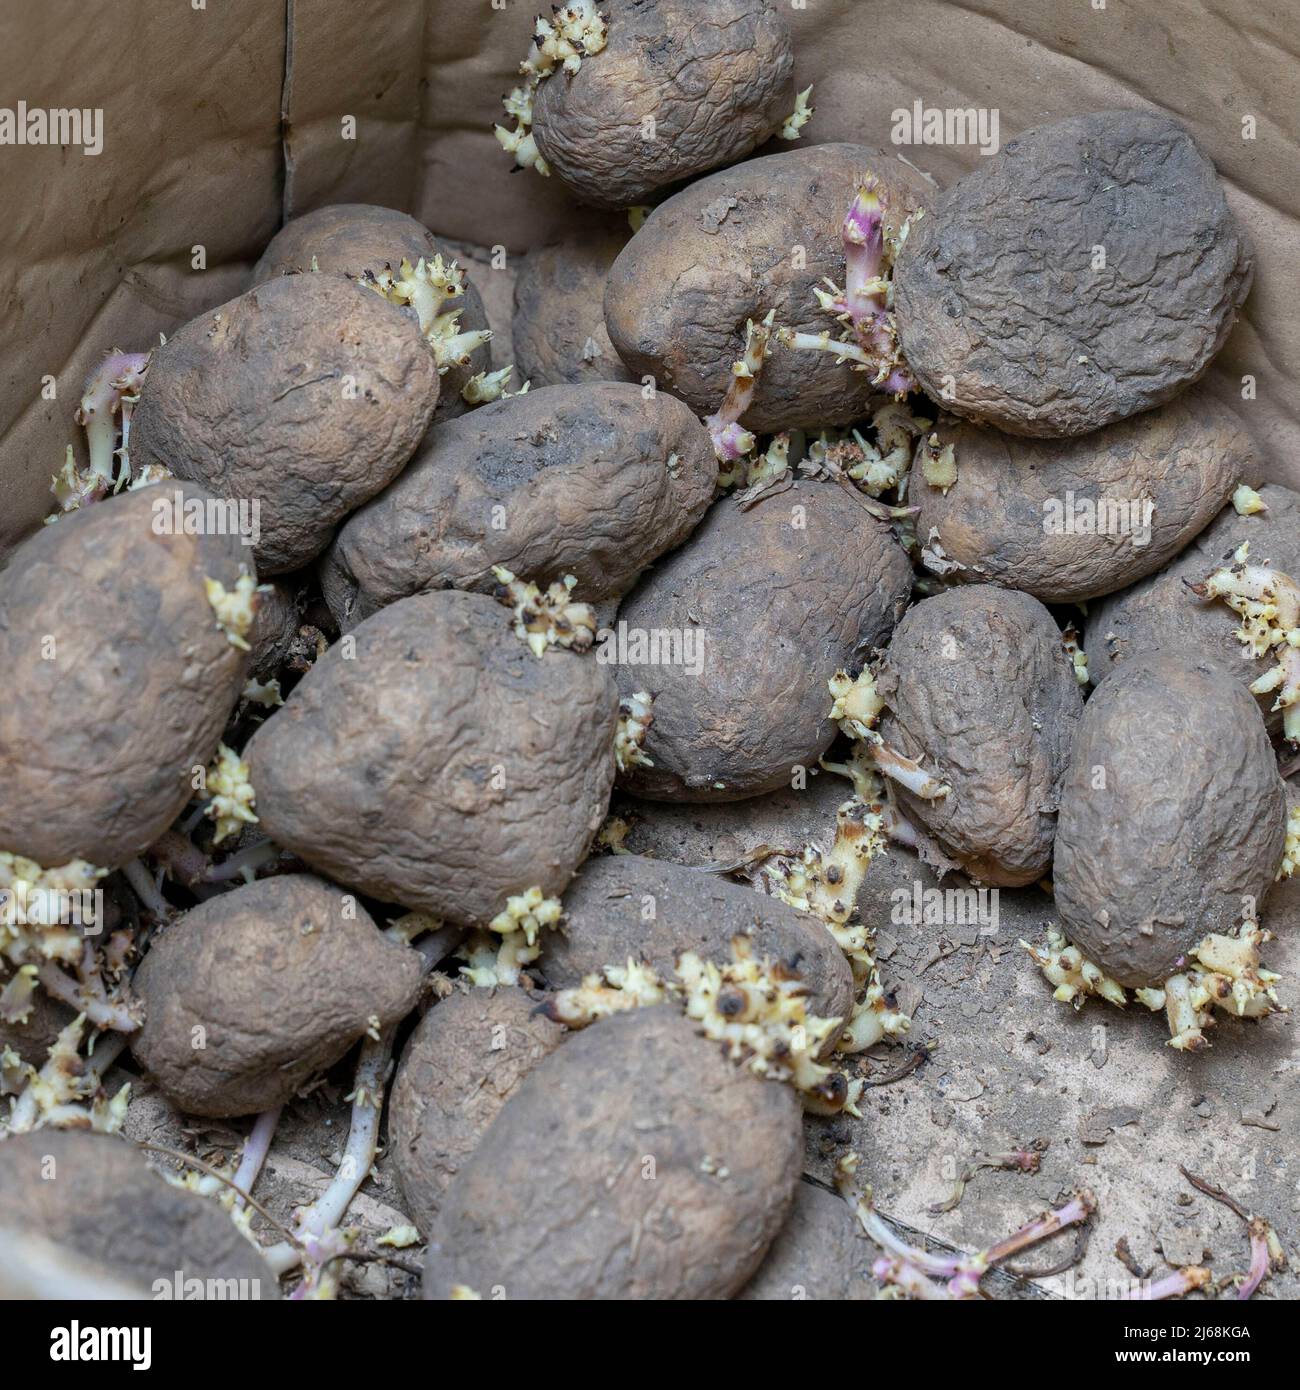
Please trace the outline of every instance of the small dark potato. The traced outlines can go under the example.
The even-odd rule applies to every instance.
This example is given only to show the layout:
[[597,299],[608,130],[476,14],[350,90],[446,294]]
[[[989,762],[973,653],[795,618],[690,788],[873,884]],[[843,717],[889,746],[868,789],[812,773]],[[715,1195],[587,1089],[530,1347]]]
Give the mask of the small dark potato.
[[290,587],[280,582],[269,582],[260,591],[253,627],[248,637],[250,646],[249,661],[249,674],[259,680],[266,680],[274,676],[288,657],[302,621],[302,611],[299,598]]
[[[378,272],[387,264],[396,270],[404,257],[413,263],[441,255],[444,261],[456,260],[462,269],[468,269],[468,261],[437,240],[419,220],[395,209],[367,204],[337,204],[323,207],[289,221],[271,241],[254,269],[253,284],[257,286],[284,274],[311,270],[314,258],[319,271],[358,276],[367,271]],[[474,349],[466,366],[451,366],[441,378],[441,390],[433,420],[451,419],[469,410],[460,390],[473,374],[489,370],[492,349],[486,344]],[[467,275],[464,294],[454,302],[462,308],[459,323],[461,331],[475,331],[489,327],[481,296]]]
[[7,1050],[11,1050],[22,1062],[39,1070],[46,1061],[50,1047],[55,1043],[59,1034],[75,1017],[74,1012],[67,1006],[53,999],[42,989],[36,989],[30,998],[28,1015],[21,1021],[7,1021],[0,1016],[0,1059]]
[[606,380],[627,381],[634,379],[614,349],[605,326],[603,306],[605,287],[611,267],[628,238],[606,234],[575,237],[550,247],[534,249],[523,258],[515,281],[512,335],[518,377],[538,386]]
[[270,837],[324,874],[379,899],[426,911],[459,925],[484,925],[505,907],[506,897],[538,886],[547,897],[561,894],[605,816],[614,771],[613,746],[618,701],[613,682],[593,658],[553,646],[539,661],[513,633],[511,612],[485,596],[448,591],[401,599],[356,628],[354,657],[338,643],[309,671],[287,700],[256,732],[245,750],[262,826]]
[[735,1298],[747,1301],[819,1300],[862,1301],[874,1298],[874,1287],[867,1274],[875,1248],[866,1242],[845,1200],[808,1182],[801,1182],[789,1217],[757,1272]]
[[[869,515],[847,491],[828,482],[803,481],[744,510],[729,499],[717,502],[691,541],[653,569],[620,608],[618,630],[628,642],[617,669],[623,695],[645,690],[654,695],[653,720],[644,747],[655,766],[636,768],[628,790],[651,799],[717,801],[754,796],[791,783],[793,769],[813,767],[835,735],[826,683],[838,668],[861,667],[870,649],[885,644],[911,593],[912,573],[905,554],[886,526]],[[660,664],[644,664],[634,643],[654,639],[659,645]]]
[[405,1045],[389,1101],[389,1149],[410,1217],[421,1232],[431,1232],[445,1191],[499,1112],[532,1069],[559,1046],[567,1031],[540,1012],[540,997],[513,986],[454,993],[428,1011]]
[[1057,908],[1067,937],[1118,983],[1127,987],[1161,985],[1207,934],[1228,931],[1265,900],[1281,861],[1287,813],[1285,791],[1265,729],[1250,695],[1216,663],[1169,652],[1129,661],[1089,699],[1077,731],[1069,772],[1063,784],[1053,870]]
[[258,503],[260,538],[254,550],[259,568],[269,574],[294,569],[323,550],[337,522],[387,484],[407,463],[432,419],[440,388],[436,364],[413,315],[386,302],[378,293],[340,275],[308,273],[277,278],[188,323],[154,353],[130,433],[133,463],[165,465],[180,477],[198,481],[220,495]]
[[821,922],[772,898],[703,870],[630,855],[617,855],[589,860],[564,895],[564,930],[546,937],[538,968],[556,990],[578,985],[587,974],[599,974],[605,966],[625,966],[629,959],[644,960],[664,977],[671,980],[678,955],[689,950],[723,965],[732,960],[731,939],[739,934],[752,937],[756,957],[779,961],[800,974],[809,991],[809,1011],[821,1017],[847,1018],[853,1003],[853,978],[845,955]]
[[912,607],[898,626],[877,683],[889,707],[879,726],[886,746],[921,762],[931,776],[952,788],[945,797],[926,800],[894,784],[899,807],[973,878],[992,886],[1017,887],[1041,878],[1050,866],[1059,792],[1082,707],[1081,691],[1052,616],[1030,595],[981,584],[948,591]]
[[414,461],[387,490],[347,521],[321,564],[322,587],[335,619],[346,628],[408,594],[453,586],[490,592],[499,584],[491,572],[497,564],[542,587],[571,573],[576,578],[575,599],[590,602],[622,596],[651,560],[687,539],[714,495],[718,466],[707,431],[683,404],[663,395],[645,400],[639,387],[621,382],[544,388],[486,406],[430,432]]
[[40,530],[14,552],[0,578],[0,670],[4,671],[5,697],[0,703],[0,849],[25,856],[50,869],[80,857],[102,868],[115,868],[153,844],[189,801],[194,768],[209,762],[245,681],[247,658],[219,626],[204,586],[209,578],[234,591],[243,570],[253,577],[252,553],[235,534],[221,534],[205,523],[200,534],[187,534],[176,512],[215,501],[200,488],[168,483],[102,500]]
[[693,0],[622,0],[609,8],[606,46],[571,76],[559,70],[540,85],[535,98],[533,135],[552,172],[578,200],[598,207],[621,209],[641,202],[655,190],[743,157],[778,131],[794,109],[793,52],[789,30],[778,9],[767,0],[713,0],[703,9]]
[[489,1298],[499,1288],[507,1299],[712,1299],[731,1297],[753,1273],[790,1210],[801,1169],[803,1150],[799,1103],[792,1087],[760,1079],[726,1058],[671,1006],[614,1015],[578,1034],[531,1072],[495,1120],[446,1193],[428,1251],[423,1290],[426,1299],[447,1299],[458,1284]]
[[[776,326],[837,336],[841,326],[819,306],[813,292],[828,277],[843,286],[845,267],[841,228],[862,174],[873,172],[887,195],[886,226],[894,233],[933,190],[891,154],[855,144],[827,144],[756,159],[696,182],[657,208],[615,261],[605,293],[605,319],[614,346],[635,377],[649,375],[704,417],[718,410],[732,378],[732,363],[742,355],[747,320],[759,321],[774,309]],[[789,349],[773,344],[742,424],[759,432],[846,424],[867,414],[875,397],[868,376],[822,352]]]
[[339,1060],[377,1021],[381,1029],[399,1021],[414,1007],[423,975],[417,953],[382,936],[359,903],[332,885],[307,875],[284,875],[257,881],[197,905],[153,941],[136,974],[133,987],[145,1006],[145,1023],[132,1040],[132,1054],[173,1105],[190,1114],[223,1118],[257,1113],[283,1104],[307,1081]]
[[1060,437],[1085,433],[1165,402],[1202,374],[1227,337],[1253,278],[1253,250],[1228,206],[1213,167],[1180,124],[1161,114],[1114,109],[1070,118],[1025,132],[951,187],[913,228],[895,271],[895,303],[904,353],[922,387],[954,413],[1023,436]]
[[1258,466],[1250,439],[1231,412],[1203,393],[1189,392],[1164,406],[1072,440],[1033,441],[946,417],[938,426],[942,442],[954,444],[959,477],[946,494],[914,476],[907,500],[920,508],[915,531],[925,544],[935,530],[944,556],[966,568],[944,571],[949,582],[986,582],[1030,593],[1045,603],[1071,603],[1110,593],[1159,568],[1208,524],[1241,482],[1258,482]]
[[214,1201],[177,1188],[149,1168],[140,1150],[122,1138],[80,1130],[44,1128],[0,1140],[0,1210],[14,1217],[25,1233],[42,1237],[102,1267],[104,1271],[147,1293],[158,1293],[160,1280],[176,1298],[175,1278],[209,1281],[206,1298],[278,1298],[277,1278],[223,1208]]

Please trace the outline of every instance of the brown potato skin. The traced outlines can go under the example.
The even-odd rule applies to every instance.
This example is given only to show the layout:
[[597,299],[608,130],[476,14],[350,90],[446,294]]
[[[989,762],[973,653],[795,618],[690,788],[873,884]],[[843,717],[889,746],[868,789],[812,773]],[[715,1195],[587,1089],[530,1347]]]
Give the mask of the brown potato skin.
[[[1124,987],[1158,985],[1174,973],[1183,957],[1209,933],[1228,931],[1240,922],[1250,900],[1261,906],[1272,886],[1284,847],[1286,794],[1265,729],[1248,692],[1215,662],[1166,652],[1128,661],[1090,697],[1078,728],[1071,765],[1063,784],[1053,870],[1056,903],[1067,937]],[[1097,789],[1098,769],[1104,769],[1106,787]]]
[[355,659],[346,659],[336,643],[249,741],[246,751],[263,831],[321,873],[385,901],[425,911],[464,926],[484,925],[504,907],[506,897],[538,885],[548,897],[560,895],[603,819],[611,788],[618,693],[592,657],[552,647],[540,661],[513,635],[511,611],[484,596],[447,591],[401,599],[355,629]]
[[261,681],[273,677],[288,657],[303,620],[299,595],[289,586],[280,582],[270,582],[263,586],[259,597],[253,628],[247,638],[251,649],[249,655],[249,674]]
[[[950,582],[991,583],[1032,594],[1045,603],[1071,603],[1110,593],[1161,567],[1209,523],[1242,481],[1258,482],[1259,467],[1250,438],[1231,411],[1194,389],[1161,407],[1073,439],[1045,441],[1010,435],[945,416],[938,424],[941,441],[954,444],[959,477],[946,495],[915,476],[907,499],[919,508],[915,531],[924,544],[935,529],[946,556],[967,567],[944,574]],[[1150,540],[1140,546],[1131,535],[1046,532],[1045,521],[1050,500],[1064,506],[1070,493],[1080,501],[1152,502]]]
[[[600,1021],[569,1040],[527,1076],[448,1189],[428,1250],[423,1289],[425,1299],[446,1299],[455,1284],[467,1285],[487,1299],[500,1286],[508,1299],[714,1299],[731,1297],[749,1278],[789,1212],[800,1174],[803,1148],[799,1101],[790,1086],[758,1078],[725,1058],[719,1046],[696,1036],[693,1025],[671,1006],[637,1010]],[[730,1171],[725,1180],[702,1170],[706,1157]],[[654,1181],[644,1176],[653,1160]]]
[[[837,668],[860,667],[871,649],[884,644],[910,597],[912,574],[906,555],[886,527],[868,514],[846,491],[828,482],[802,481],[743,510],[729,497],[715,504],[690,542],[658,564],[624,602],[618,620],[629,629],[703,629],[703,670],[697,677],[685,665],[621,665],[616,674],[624,696],[646,688],[654,695],[653,720],[644,748],[655,766],[638,768],[627,780],[628,791],[653,800],[718,801],[753,796],[790,784],[793,768],[814,766],[835,735],[826,683]],[[804,529],[793,527],[794,508],[803,508]]]
[[[224,1118],[257,1113],[284,1104],[310,1079],[340,1059],[365,1034],[376,1016],[381,1029],[399,1021],[414,1007],[423,977],[418,954],[384,937],[362,907],[336,887],[310,875],[283,875],[257,881],[197,905],[153,941],[135,976],[134,989],[145,1005],[145,1023],[130,1042],[136,1059],[173,1105],[190,1114]],[[195,1029],[203,1029],[205,1046],[194,1047]]]
[[458,991],[429,1009],[407,1042],[397,1070],[389,1102],[389,1151],[410,1217],[422,1233],[431,1232],[445,1191],[495,1118],[531,1070],[556,1049],[567,1031],[540,1012],[541,997],[519,987]]
[[[1163,114],[1114,109],[1069,118],[1026,131],[947,190],[912,230],[895,270],[895,302],[903,351],[923,389],[953,413],[1023,436],[1058,437],[1082,434],[1161,404],[1201,376],[1227,337],[1253,277],[1253,250],[1227,203],[1213,167],[1182,126]],[[1106,268],[1091,268],[1096,245],[1106,246]]]
[[[853,979],[846,957],[820,920],[709,872],[633,855],[614,855],[589,860],[564,894],[565,919],[562,932],[547,935],[537,967],[556,990],[579,985],[584,976],[627,963],[629,958],[646,961],[665,978],[671,980],[678,955],[691,950],[722,965],[732,961],[731,940],[739,934],[752,937],[756,956],[778,960],[799,973],[809,989],[809,1010],[819,1016],[846,1019],[853,1005]],[[652,903],[655,915],[648,921],[642,913]]]
[[[391,208],[365,204],[331,204],[292,219],[273,237],[254,269],[253,285],[258,286],[286,273],[311,271],[314,256],[319,271],[358,276],[368,270],[377,272],[389,263],[396,269],[404,257],[415,262],[441,255],[445,261],[454,259],[467,271],[470,263],[453,252],[414,217]],[[492,348],[486,344],[474,350],[467,365],[450,367],[441,379],[441,389],[433,420],[451,419],[470,410],[460,391],[472,375],[490,369]],[[480,294],[467,274],[459,323],[465,332],[489,327]]]
[[[718,410],[731,380],[731,366],[742,354],[747,320],[759,321],[772,309],[778,326],[836,336],[841,328],[818,304],[813,292],[826,276],[842,286],[846,271],[840,231],[860,177],[870,169],[881,182],[889,199],[885,225],[896,232],[910,211],[924,204],[934,191],[890,153],[856,144],[826,144],[763,157],[701,179],[659,206],[620,254],[609,274],[604,306],[609,338],[635,377],[653,376],[661,388],[681,397],[702,417]],[[824,353],[773,346],[742,424],[758,432],[844,424],[868,414],[875,395],[868,376]],[[804,267],[795,268],[794,247],[805,248]]]
[[170,1287],[178,1270],[186,1278],[257,1281],[255,1294],[262,1299],[279,1298],[276,1276],[218,1203],[171,1185],[149,1168],[139,1148],[123,1138],[88,1131],[48,1128],[12,1135],[0,1142],[0,1210],[21,1215],[21,1229],[68,1248],[149,1293],[154,1280],[166,1280]]
[[847,1203],[841,1198],[804,1180],[799,1183],[790,1216],[755,1275],[735,1297],[743,1301],[823,1300],[862,1301],[874,1298],[874,1287],[867,1274],[875,1248],[866,1242]]
[[[744,157],[778,130],[794,108],[792,39],[784,19],[769,0],[711,0],[706,8],[690,0],[623,0],[609,7],[606,48],[584,61],[576,74],[557,73],[540,84],[534,103],[533,136],[552,173],[580,202],[620,210],[644,200],[652,191]],[[655,122],[655,138],[646,140],[641,124],[649,117]]]
[[[222,496],[260,500],[261,538],[253,553],[263,573],[278,573],[298,567],[323,550],[337,521],[381,489],[406,465],[431,421],[440,391],[436,366],[413,315],[342,275],[308,273],[277,278],[186,324],[153,355],[131,432],[133,462],[162,464]],[[344,396],[345,377],[354,383],[355,396]]]
[[[17,549],[0,577],[0,668],[5,672],[6,698],[0,702],[0,847],[53,868],[80,857],[102,868],[115,868],[153,844],[189,801],[194,767],[209,762],[244,683],[248,661],[217,626],[205,592],[205,577],[234,588],[242,567],[255,577],[252,551],[233,535],[154,534],[154,504],[174,498],[208,500],[204,489],[170,482],[96,502],[42,529]],[[43,642],[53,637],[55,660],[43,660]]]
[[[633,384],[591,383],[545,388],[482,407],[469,416],[432,429],[411,464],[395,482],[347,521],[320,565],[322,585],[333,615],[346,628],[410,593],[452,587],[491,592],[498,586],[491,568],[498,564],[542,586],[571,573],[577,580],[574,598],[591,602],[622,596],[657,555],[683,542],[703,516],[714,495],[718,464],[707,431],[682,403],[660,394],[647,401]],[[678,459],[675,478],[666,465],[673,453]]]
[[991,886],[1016,887],[1038,880],[1050,866],[1059,792],[1083,700],[1055,622],[1040,602],[1028,595],[981,584],[952,590],[914,605],[898,626],[876,684],[890,707],[879,723],[883,742],[907,756],[920,759],[932,775],[953,788],[947,797],[925,801],[895,784],[892,789],[905,816],[930,834],[967,874]]

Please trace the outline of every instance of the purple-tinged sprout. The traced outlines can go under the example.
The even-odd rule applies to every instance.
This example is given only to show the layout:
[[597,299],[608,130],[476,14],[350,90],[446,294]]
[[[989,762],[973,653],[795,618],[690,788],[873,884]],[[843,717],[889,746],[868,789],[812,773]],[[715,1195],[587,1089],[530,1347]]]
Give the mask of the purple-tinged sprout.
[[936,1282],[903,1260],[882,1258],[875,1261],[872,1266],[872,1274],[881,1285],[899,1289],[905,1297],[921,1301],[951,1300],[953,1296],[948,1285]]
[[1226,1191],[1180,1167],[1183,1176],[1199,1191],[1228,1208],[1246,1224],[1250,1247],[1251,1259],[1247,1273],[1243,1276],[1235,1276],[1238,1281],[1235,1297],[1238,1301],[1248,1300],[1270,1272],[1285,1269],[1287,1265],[1286,1254],[1271,1225],[1261,1217],[1251,1215]]
[[[127,451],[131,413],[145,379],[151,353],[127,353],[115,348],[88,376],[74,420],[85,429],[89,452],[91,474],[109,484],[113,481],[115,458],[120,455],[123,463],[122,480],[129,477],[130,469]],[[121,417],[121,448],[118,447],[118,424],[114,417]]]
[[1136,1289],[1121,1295],[1121,1299],[1127,1301],[1161,1301],[1182,1296],[1211,1282],[1212,1276],[1209,1270],[1198,1266],[1188,1266],[1172,1272],[1158,1280],[1143,1283]]
[[236,1171],[232,1180],[233,1186],[236,1190],[235,1209],[242,1210],[245,1206],[268,1155],[280,1117],[282,1106],[277,1106],[258,1115],[247,1139]]
[[741,428],[738,422],[750,405],[765,359],[771,353],[769,342],[774,321],[774,309],[761,322],[747,321],[743,355],[732,364],[730,383],[719,410],[704,421],[710,432],[718,459],[724,464],[736,461],[752,452],[756,442],[753,433]]

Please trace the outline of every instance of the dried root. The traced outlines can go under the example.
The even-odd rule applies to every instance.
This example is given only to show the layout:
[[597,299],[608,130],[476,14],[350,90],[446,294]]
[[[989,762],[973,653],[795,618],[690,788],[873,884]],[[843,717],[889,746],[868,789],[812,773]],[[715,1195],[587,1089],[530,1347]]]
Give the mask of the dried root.
[[571,601],[571,595],[577,581],[572,575],[553,583],[543,592],[535,583],[522,581],[502,566],[493,566],[493,573],[500,587],[493,593],[498,601],[513,608],[515,618],[514,631],[516,636],[527,644],[537,658],[542,658],[549,646],[559,646],[582,652],[591,649],[596,635],[596,612],[590,605]]

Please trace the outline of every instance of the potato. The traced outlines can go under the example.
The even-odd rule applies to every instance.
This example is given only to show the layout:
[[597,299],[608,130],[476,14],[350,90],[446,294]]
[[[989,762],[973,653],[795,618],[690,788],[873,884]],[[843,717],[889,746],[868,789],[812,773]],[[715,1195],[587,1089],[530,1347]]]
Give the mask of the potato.
[[[906,555],[887,527],[870,516],[848,492],[828,482],[802,481],[743,510],[728,498],[715,505],[691,542],[657,565],[623,603],[611,655],[619,655],[618,683],[624,695],[645,689],[654,695],[653,720],[644,748],[654,767],[638,767],[627,784],[633,793],[653,799],[717,801],[753,796],[791,783],[793,768],[813,766],[835,736],[826,682],[839,667],[860,666],[871,648],[884,644],[908,601],[912,577]],[[677,657],[675,664],[647,664],[635,645],[654,638],[660,657]]]
[[767,0],[713,0],[705,10],[689,0],[620,0],[607,8],[607,41],[601,52],[584,59],[574,75],[559,72],[540,84],[534,102],[533,136],[553,175],[583,203],[618,210],[642,201],[655,190],[745,156],[779,129],[794,110],[793,53],[789,31],[777,8]]
[[184,325],[165,345],[154,351],[131,431],[132,463],[163,465],[221,495],[257,504],[260,536],[254,551],[260,570],[272,574],[296,568],[324,549],[338,520],[384,487],[407,463],[432,419],[440,386],[435,361],[413,315],[386,302],[381,295],[341,275],[308,273],[277,278]]
[[171,1103],[187,1113],[212,1117],[242,1116],[281,1106],[309,1080],[341,1058],[367,1031],[396,1023],[414,1007],[423,976],[416,952],[383,937],[360,904],[333,886],[308,875],[284,875],[256,881],[197,905],[153,941],[134,978],[134,990],[144,1003],[145,1023],[131,1041],[134,1057]]
[[57,1040],[59,1034],[75,1017],[73,1010],[48,996],[43,989],[37,989],[29,998],[27,1016],[22,1020],[8,1021],[0,1016],[0,1060],[9,1049],[23,1062],[38,1069],[46,1062],[49,1050]]
[[1017,434],[1056,438],[1085,433],[1165,402],[1201,375],[1222,345],[1251,286],[1254,252],[1224,197],[1213,167],[1182,126],[1162,114],[1114,109],[1069,118],[1027,131],[952,186],[914,227],[894,270],[895,299],[902,349],[922,387],[955,414]]
[[513,986],[454,993],[430,1009],[412,1034],[402,1054],[389,1101],[389,1151],[411,1219],[423,1233],[432,1230],[444,1193],[495,1118],[531,1070],[556,1049],[567,1031],[540,1012],[540,997]]
[[[367,204],[331,204],[290,220],[272,239],[254,269],[253,282],[257,286],[291,272],[312,270],[313,258],[319,271],[359,276],[367,271],[378,272],[388,265],[397,268],[405,257],[413,263],[439,256],[466,269],[467,261],[433,236],[419,220],[395,209]],[[467,365],[452,365],[441,378],[441,389],[434,416],[436,421],[452,418],[470,409],[460,391],[473,374],[487,370],[491,364],[491,349],[486,343],[471,351]],[[459,323],[462,332],[488,328],[488,320],[480,294],[467,275],[463,295],[454,302],[461,308]]]
[[250,644],[249,671],[254,678],[265,680],[274,677],[289,655],[302,621],[301,597],[289,586],[280,582],[272,582],[262,586],[252,629],[247,638]]
[[928,801],[895,784],[898,807],[971,876],[992,886],[1016,887],[1041,878],[1051,862],[1058,796],[1083,698],[1052,615],[1031,595],[974,584],[927,599],[907,612],[890,645],[876,684],[889,707],[879,726],[884,743],[905,756],[922,760],[930,775],[952,788],[946,796]]
[[215,500],[201,488],[168,483],[97,502],[38,532],[14,552],[0,579],[0,668],[5,672],[6,698],[0,702],[0,848],[55,868],[79,857],[103,868],[114,868],[147,849],[168,827],[190,798],[193,769],[209,762],[245,681],[247,658],[220,627],[204,586],[210,578],[233,592],[243,571],[253,578],[252,554],[236,534],[222,534],[213,515],[190,519],[200,532],[185,531],[185,506],[205,507]]
[[607,966],[624,966],[629,958],[646,961],[665,978],[671,978],[678,955],[689,950],[723,965],[732,959],[731,939],[742,934],[753,938],[756,956],[778,960],[800,974],[809,991],[809,1012],[824,1017],[847,1018],[853,1003],[853,980],[847,959],[820,920],[798,912],[779,901],[709,872],[629,854],[590,859],[569,887],[564,899],[565,919],[562,932],[546,937],[538,968],[554,989],[571,987]]
[[707,431],[683,404],[662,395],[647,400],[630,384],[594,383],[542,389],[480,408],[470,416],[433,429],[404,475],[345,524],[321,565],[322,586],[334,617],[346,628],[406,594],[452,586],[491,592],[498,584],[491,570],[498,565],[542,586],[571,573],[576,579],[575,599],[591,602],[622,596],[651,561],[689,536],[714,495],[718,466]]
[[447,1190],[429,1247],[424,1280],[424,1298],[445,1299],[458,1284],[489,1298],[499,1288],[507,1299],[705,1299],[730,1297],[749,1279],[790,1210],[803,1159],[799,1101],[790,1086],[760,1079],[729,1061],[671,1006],[610,1016],[572,1038],[527,1076]]
[[12,1135],[0,1142],[0,1211],[20,1213],[23,1232],[48,1239],[148,1293],[159,1293],[161,1280],[172,1298],[186,1296],[176,1290],[176,1278],[208,1281],[205,1298],[278,1298],[278,1285],[273,1273],[223,1208],[215,1202],[172,1185],[148,1167],[139,1149],[121,1138],[87,1131],[46,1128]]
[[808,1182],[800,1182],[790,1216],[758,1270],[736,1297],[744,1301],[821,1300],[860,1301],[872,1299],[875,1293],[867,1274],[875,1249],[865,1239],[845,1200]]
[[[605,295],[605,319],[614,346],[635,377],[649,375],[703,416],[717,411],[730,382],[732,363],[742,355],[747,320],[758,321],[774,309],[776,325],[809,332],[840,331],[834,318],[820,308],[813,292],[827,276],[842,285],[846,268],[840,230],[861,176],[870,169],[882,183],[887,199],[886,227],[896,234],[909,212],[925,202],[929,187],[891,154],[855,144],[827,144],[769,156],[720,172],[688,187],[657,208],[613,264]],[[868,414],[874,396],[868,376],[824,353],[773,346],[741,423],[753,431],[842,425]]]
[[515,282],[512,334],[518,375],[536,387],[588,381],[626,381],[634,379],[616,352],[605,327],[603,306],[605,287],[610,269],[627,239],[624,235],[599,234],[573,237],[557,245],[531,250],[522,260]]
[[1160,567],[1205,527],[1241,481],[1258,482],[1258,466],[1250,439],[1231,412],[1203,393],[1190,392],[1159,408],[1074,439],[1048,442],[1014,436],[949,418],[939,423],[941,441],[954,444],[959,477],[946,494],[914,477],[907,500],[920,508],[916,521],[917,536],[933,545],[935,531],[944,556],[965,568],[944,571],[949,582],[987,582],[1029,593],[1046,603],[1069,603],[1105,595]]
[[1286,822],[1285,792],[1265,730],[1249,694],[1220,665],[1191,654],[1161,652],[1128,661],[1091,696],[1080,721],[1068,774],[1063,782],[1053,870],[1057,906],[1067,937],[1117,982],[1127,987],[1161,984],[1206,934],[1227,932],[1266,898],[1281,860]]
[[605,815],[614,769],[612,750],[618,699],[613,683],[592,657],[553,647],[538,661],[512,631],[512,613],[485,596],[449,591],[401,599],[356,628],[354,657],[339,643],[322,658],[250,740],[246,752],[262,827],[268,835],[322,873],[380,899],[425,911],[462,925],[484,925],[504,908],[506,897],[538,885],[548,897],[561,894]]

